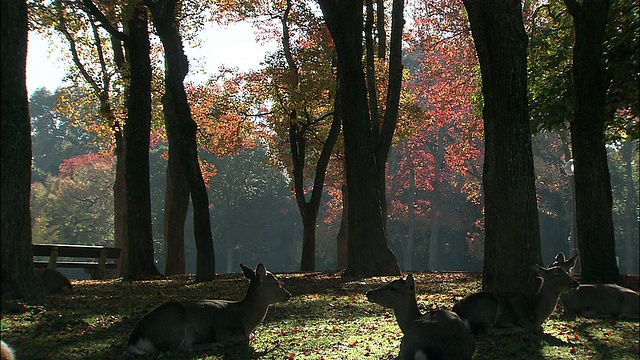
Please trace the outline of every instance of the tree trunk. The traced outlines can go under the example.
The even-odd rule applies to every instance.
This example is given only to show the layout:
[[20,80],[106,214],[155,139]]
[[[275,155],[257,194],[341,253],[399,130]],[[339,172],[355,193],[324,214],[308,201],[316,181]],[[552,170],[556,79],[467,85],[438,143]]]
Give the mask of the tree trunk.
[[638,274],[640,271],[638,263],[638,246],[639,236],[637,227],[638,217],[637,209],[638,205],[636,198],[638,195],[638,191],[636,188],[636,183],[633,178],[634,165],[633,162],[633,153],[638,143],[637,141],[626,140],[622,145],[622,154],[625,168],[626,186],[626,196],[624,210],[624,245],[625,252],[624,261],[627,274]]
[[128,61],[130,65],[130,79],[127,97],[128,116],[124,131],[125,141],[125,167],[127,226],[126,232],[127,248],[127,270],[125,277],[132,279],[137,279],[160,275],[155,263],[154,256],[152,230],[149,167],[149,153],[151,110],[151,67],[149,54],[150,50],[147,10],[140,0],[132,0],[129,6],[127,53]]
[[[188,61],[184,51],[175,13],[177,4],[176,0],[165,0],[163,1],[146,1],[153,15],[155,26],[165,51],[165,80],[166,92],[163,98],[163,110],[165,114],[165,119],[169,122],[175,121],[173,128],[177,141],[171,145],[177,146],[177,154],[191,194],[194,213],[194,232],[197,251],[196,281],[207,281],[215,279],[215,258],[210,220],[208,195],[198,160],[196,132],[197,126],[192,117],[183,82],[188,72]],[[174,246],[175,256],[184,257],[184,247]],[[176,194],[177,207],[184,206],[184,201],[179,198],[180,189]],[[184,219],[175,218],[175,222],[182,221],[183,227]],[[179,181],[181,177],[176,177],[172,181]],[[166,256],[173,256],[168,252]]]
[[118,267],[115,276],[119,277],[127,272],[127,264],[126,229],[127,224],[126,209],[126,180],[124,171],[125,169],[123,132],[118,121],[113,126],[115,141],[116,173],[113,187],[114,195],[114,240],[115,246],[121,249],[120,257],[117,261]]
[[527,271],[527,264],[535,263],[542,264],[540,246],[539,223],[537,209],[531,138],[527,100],[527,35],[523,26],[521,2],[517,0],[463,0],[467,10],[481,70],[484,100],[485,158],[483,173],[483,182],[485,206],[485,258],[483,274],[483,288],[490,291],[528,293],[535,289],[537,282],[531,271]]
[[343,204],[342,208],[341,221],[339,231],[336,240],[337,247],[336,266],[336,270],[339,271],[345,270],[347,266],[348,248],[348,210],[349,206],[348,197],[348,188],[345,180],[342,185],[342,200]]
[[0,56],[1,82],[1,127],[0,131],[1,141],[0,152],[1,181],[0,196],[1,210],[0,221],[1,261],[0,265],[2,289],[2,298],[18,298],[34,304],[41,304],[44,300],[44,289],[40,284],[34,270],[31,242],[30,188],[31,184],[31,131],[26,82],[27,22],[27,8],[25,0],[3,0],[1,7],[1,51]]
[[164,225],[163,231],[164,237],[165,263],[165,275],[172,275],[183,274],[185,270],[184,231],[189,205],[189,189],[183,169],[177,151],[179,137],[176,137],[176,129],[173,128],[175,120],[169,120],[169,114],[165,110],[165,124],[169,146],[168,164],[166,171],[166,183]]
[[409,167],[409,193],[407,202],[408,210],[408,222],[407,244],[405,248],[404,270],[412,270],[413,264],[413,254],[416,223],[415,216],[415,199],[417,191],[415,181],[415,171],[412,157],[412,153],[409,147],[409,140],[405,139],[404,144],[406,151],[407,163]]
[[362,57],[363,5],[362,1],[337,2],[333,0],[319,0],[328,28],[336,45],[342,101],[350,106],[343,108],[343,129],[345,148],[346,175],[349,195],[348,259],[344,276],[355,276],[399,275],[400,271],[394,254],[389,249],[386,241],[383,211],[382,195],[380,191],[375,150],[370,126],[371,122],[368,107],[367,90],[361,61]]
[[606,74],[603,62],[603,46],[607,15],[610,5],[608,0],[596,0],[579,3],[574,0],[565,0],[565,4],[574,21],[575,39],[573,54],[574,102],[574,117],[570,124],[576,189],[576,213],[578,246],[580,250],[581,272],[582,281],[588,283],[615,283],[621,280],[615,257],[615,243],[612,210],[613,204],[604,135],[606,94],[610,81]]

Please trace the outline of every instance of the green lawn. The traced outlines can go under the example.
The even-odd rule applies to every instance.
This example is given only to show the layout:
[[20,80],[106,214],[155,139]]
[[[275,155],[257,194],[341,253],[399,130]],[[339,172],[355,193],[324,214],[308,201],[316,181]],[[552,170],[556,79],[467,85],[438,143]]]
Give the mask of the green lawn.
[[[240,299],[249,283],[238,274],[222,276],[210,283],[194,283],[193,277],[183,276],[163,280],[128,282],[117,280],[95,281],[91,280],[74,282],[75,292],[71,294],[51,296],[51,305],[44,307],[24,306],[18,303],[2,304],[2,339],[14,347],[18,359],[129,359],[124,347],[130,332],[139,318],[154,307],[167,301],[206,298]],[[282,274],[278,276],[294,297],[288,302],[272,306],[263,323],[252,333],[251,348],[221,348],[203,353],[163,354],[162,359],[393,359],[397,355],[402,336],[392,313],[366,300],[364,293],[390,278],[342,278],[334,274],[315,273],[311,274]],[[606,320],[564,319],[557,310],[544,325],[544,334],[536,336],[523,334],[478,339],[475,359],[639,359],[639,323]],[[422,311],[450,307],[464,295],[480,290],[479,274],[461,273],[414,273]]]

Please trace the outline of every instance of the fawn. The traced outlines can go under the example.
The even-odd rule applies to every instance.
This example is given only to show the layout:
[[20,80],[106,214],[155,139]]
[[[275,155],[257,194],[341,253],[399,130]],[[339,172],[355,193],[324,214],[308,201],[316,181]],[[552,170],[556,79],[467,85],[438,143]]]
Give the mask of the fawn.
[[139,320],[130,336],[126,348],[133,356],[168,351],[185,351],[209,349],[219,345],[228,345],[235,344],[248,345],[250,334],[264,318],[271,304],[288,300],[291,296],[274,275],[266,270],[263,264],[258,264],[255,270],[240,264],[245,277],[251,281],[244,299],[240,301],[214,300],[206,300],[165,303],[154,309]]
[[405,279],[398,279],[386,285],[366,293],[367,299],[371,302],[393,309],[399,326],[404,335],[400,348],[400,359],[443,359],[460,360],[471,359],[475,350],[475,342],[467,324],[462,321],[455,313],[447,310],[440,310],[432,311],[422,314],[417,305],[415,293],[415,284],[412,275],[408,275]]

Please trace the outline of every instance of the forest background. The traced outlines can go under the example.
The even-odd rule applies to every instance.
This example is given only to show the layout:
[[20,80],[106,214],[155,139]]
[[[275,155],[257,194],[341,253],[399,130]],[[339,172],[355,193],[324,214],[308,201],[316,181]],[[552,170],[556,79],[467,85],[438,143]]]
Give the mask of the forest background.
[[[291,74],[288,56],[292,53],[304,91],[296,101],[306,103],[308,164],[315,163],[331,125],[322,117],[335,96],[331,38],[322,24],[321,12],[314,3],[296,2],[290,24],[283,27],[283,4],[264,2],[264,7],[204,2],[191,13],[184,13],[180,32],[185,39],[196,41],[204,23],[252,22],[256,30],[256,41],[276,41],[280,47],[266,55],[258,68],[244,71],[225,67],[205,81],[188,83],[187,88],[192,112],[197,123],[200,161],[207,182],[217,272],[235,272],[238,262],[267,264],[271,270],[280,272],[299,271],[302,246],[302,220],[293,195],[293,167],[288,136],[290,115],[285,104],[293,95],[286,90]],[[483,253],[483,205],[481,187],[483,140],[479,70],[463,5],[450,2],[423,1],[407,3],[403,58],[405,66],[399,120],[387,166],[388,242],[403,270],[482,270]],[[36,89],[30,96],[33,141],[32,208],[33,243],[63,243],[97,245],[114,244],[113,189],[115,174],[114,141],[111,124],[103,122],[94,88],[81,69],[105,85],[95,46],[97,37],[108,48],[108,37],[88,19],[82,19],[83,10],[72,11],[77,20],[64,29],[55,14],[34,1],[32,27],[61,44],[57,49],[71,59],[65,86],[54,90]],[[566,125],[571,116],[571,21],[560,5],[525,3],[525,24],[529,37],[529,81],[534,157],[543,260],[548,263],[558,251],[573,253],[571,241],[573,223],[570,179],[563,168],[572,155]],[[638,86],[616,83],[622,95],[607,129],[609,166],[614,200],[613,214],[616,233],[616,249],[621,273],[638,273]],[[159,270],[164,268],[163,224],[168,144],[161,110],[163,56],[161,43],[152,30],[152,52],[154,71],[154,113],[150,159],[154,251]],[[337,238],[342,218],[342,152],[339,144],[332,153],[317,227],[316,270],[336,270]],[[612,50],[629,44],[629,63],[638,68],[638,5],[628,0],[614,3],[607,45]],[[186,273],[196,271],[196,253],[191,209],[184,227]],[[124,98],[116,71],[107,70],[115,89],[112,102],[116,114],[122,115]],[[284,28],[290,37],[289,51],[285,51]],[[384,85],[383,62],[377,70]],[[307,167],[305,176],[309,179],[314,169]],[[627,35],[619,29],[636,29]]]

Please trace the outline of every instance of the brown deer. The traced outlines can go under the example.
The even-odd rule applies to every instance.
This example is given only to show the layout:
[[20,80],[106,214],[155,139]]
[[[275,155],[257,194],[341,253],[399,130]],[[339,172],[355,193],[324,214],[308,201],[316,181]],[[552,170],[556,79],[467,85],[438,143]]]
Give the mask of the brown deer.
[[[614,284],[580,284],[579,287],[561,295],[560,300],[563,306],[565,315],[572,317],[578,315],[588,318],[610,318],[622,320],[632,320],[636,321],[640,320],[640,295],[636,292],[630,289]],[[554,264],[568,270],[575,266],[575,256],[569,259],[565,259],[564,254],[561,252],[556,255]]]
[[258,264],[255,270],[240,264],[245,277],[251,281],[243,301],[206,300],[179,302],[169,302],[159,306],[141,318],[135,327],[127,343],[127,350],[134,355],[139,355],[170,351],[174,352],[210,349],[216,346],[236,344],[248,345],[250,334],[264,318],[271,304],[288,300],[291,296],[274,275],[266,270],[263,264]]
[[577,288],[579,284],[561,267],[544,268],[533,264],[530,268],[535,271],[541,280],[541,285],[537,292],[528,296],[517,294],[504,294],[500,295],[489,292],[481,292],[472,294],[464,298],[453,307],[453,311],[459,315],[461,319],[469,321],[472,331],[477,334],[485,333],[490,334],[506,333],[518,331],[531,332],[540,332],[542,324],[554,311],[561,293]]
[[15,356],[13,351],[9,345],[2,340],[1,343],[1,347],[0,360],[14,360]]
[[45,287],[48,293],[50,294],[62,292],[69,292],[73,291],[71,282],[66,276],[59,271],[55,269],[49,268],[44,269],[36,269],[36,273],[40,278],[42,283]]
[[414,280],[411,274],[404,279],[398,279],[386,285],[366,293],[367,299],[371,302],[393,309],[398,324],[404,335],[400,347],[400,359],[416,359],[425,358],[429,359],[458,360],[472,359],[475,348],[475,342],[467,325],[453,312],[446,310],[432,311],[422,314],[417,306]]

